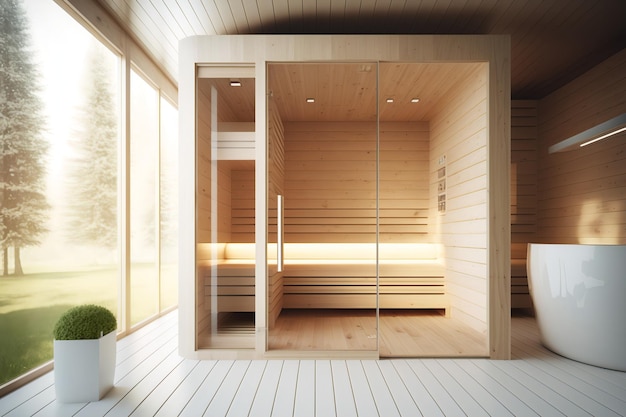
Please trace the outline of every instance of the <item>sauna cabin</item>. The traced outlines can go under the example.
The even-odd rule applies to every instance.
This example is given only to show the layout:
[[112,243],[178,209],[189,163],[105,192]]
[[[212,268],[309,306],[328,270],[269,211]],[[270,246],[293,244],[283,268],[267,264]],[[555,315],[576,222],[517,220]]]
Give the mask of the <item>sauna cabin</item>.
[[509,38],[501,36],[460,36],[253,35],[185,38],[181,43],[179,97],[180,129],[180,351],[184,357],[211,358],[478,356],[507,359],[510,355],[510,240],[509,176],[510,156]]

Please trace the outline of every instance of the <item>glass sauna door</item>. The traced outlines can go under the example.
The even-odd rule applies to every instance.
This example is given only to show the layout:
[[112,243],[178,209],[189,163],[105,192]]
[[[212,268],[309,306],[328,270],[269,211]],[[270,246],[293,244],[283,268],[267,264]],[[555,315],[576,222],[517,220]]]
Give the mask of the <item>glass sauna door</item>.
[[377,352],[378,291],[377,268],[377,63],[270,63],[267,68],[268,80],[268,170],[268,236],[270,260],[275,247],[276,261],[268,264],[268,349],[272,351],[346,351]]
[[197,187],[196,208],[197,278],[196,323],[198,348],[255,348],[255,182],[254,171],[255,89],[254,68],[229,68],[199,67],[198,72],[196,101],[197,115]]

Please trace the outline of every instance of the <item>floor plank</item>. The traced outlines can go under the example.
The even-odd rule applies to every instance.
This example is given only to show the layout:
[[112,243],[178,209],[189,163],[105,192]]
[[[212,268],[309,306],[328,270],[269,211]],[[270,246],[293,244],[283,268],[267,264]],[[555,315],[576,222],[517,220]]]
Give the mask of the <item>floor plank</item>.
[[393,361],[394,368],[400,377],[404,382],[405,386],[410,387],[410,392],[421,413],[425,416],[443,416],[443,413],[440,407],[432,396],[427,388],[418,377],[407,361],[401,360],[403,361]]
[[283,362],[281,373],[278,383],[274,404],[271,416],[276,417],[290,416],[294,415],[294,407],[296,395],[296,391],[299,368],[300,361],[294,360],[288,360]]
[[[143,357],[138,353],[128,360],[121,363],[123,371],[120,376],[116,371],[116,381],[114,387],[104,398],[99,401],[89,403],[76,414],[77,417],[85,417],[102,416],[106,414],[111,410],[132,391],[133,391],[148,374],[177,350],[177,338],[172,338],[161,345],[147,357]],[[161,339],[165,339],[164,335]]]
[[353,360],[347,361],[347,366],[350,377],[350,382],[353,389],[353,393],[357,411],[357,415],[365,417],[372,416],[376,416],[380,415],[369,384],[367,380],[363,366],[361,361]]
[[511,386],[510,381],[511,377],[503,373],[499,373],[499,368],[494,367],[488,372],[478,365],[490,362],[486,360],[475,360],[471,361],[463,360],[455,360],[451,362],[464,369],[467,374],[470,375],[475,382],[468,380],[462,382],[464,386],[474,385],[474,388],[469,387],[467,389],[478,390],[477,385],[488,393],[507,410],[500,410],[497,405],[484,407],[492,415],[504,415],[511,414],[515,416],[526,416],[530,417],[539,415],[532,408],[528,406],[520,396],[515,394],[526,389],[520,383],[516,386]]
[[254,416],[271,416],[280,379],[283,368],[284,362],[279,360],[267,361],[260,383],[256,391],[249,415]]
[[[448,383],[442,381],[450,392],[450,386],[457,385],[456,389],[460,394],[454,397],[460,402],[463,401],[462,409],[466,414],[469,411],[472,416],[486,415],[487,416],[509,416],[513,417],[512,413],[497,400],[495,396],[485,389],[482,385],[477,382],[464,366],[460,366],[456,363],[452,361],[433,361],[430,369],[435,373],[434,366],[440,367],[440,375],[445,373]],[[464,401],[457,397],[465,397]]]
[[231,360],[225,360],[223,361],[218,361],[208,374],[206,374],[203,381],[197,390],[193,394],[188,402],[179,415],[182,417],[195,417],[202,416],[218,391],[224,380],[229,373],[235,362]]
[[335,388],[332,383],[333,379],[331,364],[330,360],[317,360],[315,368],[315,415],[318,417],[337,417],[336,408]]
[[205,411],[202,415],[209,416],[227,416],[242,383],[252,362],[250,361],[235,361],[223,380],[215,396],[213,397]]
[[315,417],[315,361],[311,360],[301,360],[299,368],[296,386],[296,393],[294,409],[294,415],[304,417]]
[[0,399],[0,415],[4,416],[16,409],[33,398],[33,397],[49,388],[53,385],[54,381],[53,373],[49,372],[31,382],[26,386],[10,393]]
[[459,405],[446,389],[424,364],[422,360],[414,360],[409,361],[409,365],[427,388],[430,393],[445,416],[454,416],[465,415]]
[[378,361],[368,360],[366,361],[362,361],[362,365],[378,410],[385,415],[391,417],[401,417],[398,408],[382,374],[377,364]]
[[182,360],[176,367],[163,378],[162,382],[146,396],[130,415],[133,416],[154,416],[163,408],[166,402],[189,375],[198,365],[198,361],[192,360]]
[[[503,367],[499,361],[476,360],[472,362],[484,372],[495,379],[507,389],[513,396],[517,398],[527,406],[532,409],[533,413],[542,416],[565,416],[551,402],[550,396],[542,397],[543,392],[534,385],[534,381],[526,378],[526,374],[509,364]],[[532,415],[532,413],[527,414],[517,414],[520,415]],[[513,408],[512,404],[509,408]]]
[[179,384],[169,397],[164,402],[155,415],[159,417],[168,417],[180,415],[191,399],[198,390],[206,378],[217,363],[217,361],[196,361],[196,364],[188,374],[179,375]]
[[380,369],[381,373],[390,392],[393,397],[396,406],[401,416],[422,416],[422,414],[414,399],[408,389],[407,386],[395,370],[392,361],[387,360],[385,361],[378,361],[377,363]]
[[332,376],[332,382],[335,393],[335,404],[336,414],[341,417],[357,417],[357,411],[353,393],[353,389],[350,381],[350,377],[347,366],[345,361],[339,360],[331,360]]
[[[267,361],[263,361],[255,360],[250,363],[246,372],[245,376],[239,385],[238,389],[234,397],[231,405],[226,416],[237,417],[248,415],[252,407],[255,398],[255,394],[258,390],[262,378],[267,365]],[[207,410],[208,416],[213,415]]]

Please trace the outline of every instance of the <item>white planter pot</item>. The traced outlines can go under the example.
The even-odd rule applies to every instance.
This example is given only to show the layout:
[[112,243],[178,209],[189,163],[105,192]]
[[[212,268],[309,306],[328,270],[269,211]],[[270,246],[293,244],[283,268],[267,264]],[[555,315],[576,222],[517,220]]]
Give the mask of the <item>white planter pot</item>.
[[87,340],[54,340],[54,370],[56,397],[59,402],[69,403],[99,401],[113,386],[116,361],[116,332],[112,331],[99,339]]

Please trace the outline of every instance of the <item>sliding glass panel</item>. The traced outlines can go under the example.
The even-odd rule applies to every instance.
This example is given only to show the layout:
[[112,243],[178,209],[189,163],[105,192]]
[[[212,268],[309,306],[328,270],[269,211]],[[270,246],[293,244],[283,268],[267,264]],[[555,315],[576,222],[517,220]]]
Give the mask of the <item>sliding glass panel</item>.
[[236,68],[232,69],[206,67],[200,69],[197,85],[197,220],[196,224],[197,252],[197,348],[253,348],[255,344],[255,181],[254,173],[255,87],[252,68]]
[[284,131],[276,103],[270,95],[267,104],[267,118],[268,128],[267,141],[268,145],[267,172],[267,205],[268,209],[267,230],[267,285],[268,301],[267,306],[269,327],[272,328],[281,312],[284,292],[283,287],[284,249],[284,206],[285,180]]
[[376,205],[377,183],[377,76],[375,63],[274,63],[268,65],[268,192],[270,243],[279,248],[281,234],[278,225],[284,225],[284,263],[269,277],[269,350],[326,351],[377,351],[377,273],[376,258],[377,226]]
[[[486,68],[483,63],[381,63],[379,81],[380,146],[379,199],[379,254],[380,356],[484,356],[488,354],[486,332],[480,331],[480,321],[486,323],[484,308],[486,297],[486,237],[484,226],[486,222],[486,111],[487,107]],[[454,314],[450,314],[451,305],[455,306]],[[466,323],[476,323],[472,328]]]

